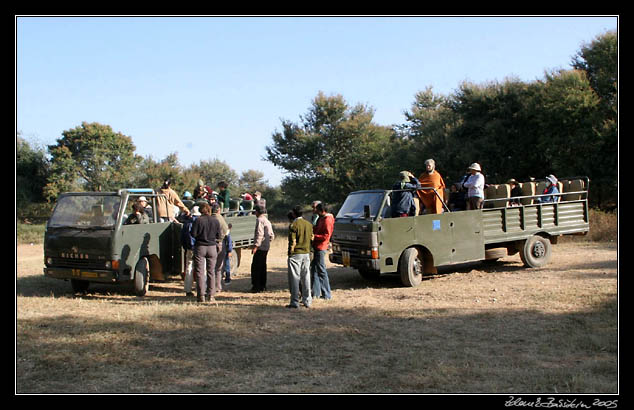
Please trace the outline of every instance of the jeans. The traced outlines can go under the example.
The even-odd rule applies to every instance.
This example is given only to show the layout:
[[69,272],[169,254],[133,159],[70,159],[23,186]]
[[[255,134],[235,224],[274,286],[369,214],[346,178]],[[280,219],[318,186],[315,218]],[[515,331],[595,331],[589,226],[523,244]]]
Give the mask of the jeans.
[[325,258],[328,250],[320,250],[314,249],[314,256],[310,266],[311,270],[312,286],[312,293],[314,298],[318,298],[331,299],[331,292],[328,274],[326,268]]
[[291,296],[290,303],[291,306],[299,306],[299,287],[301,281],[302,289],[302,303],[309,308],[312,302],[310,280],[310,255],[308,254],[295,254],[288,257],[288,274],[289,288]]

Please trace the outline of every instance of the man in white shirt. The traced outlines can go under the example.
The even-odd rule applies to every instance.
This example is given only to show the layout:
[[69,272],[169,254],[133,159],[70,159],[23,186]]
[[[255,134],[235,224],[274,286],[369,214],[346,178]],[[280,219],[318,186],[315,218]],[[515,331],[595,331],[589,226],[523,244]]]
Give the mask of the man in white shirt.
[[484,190],[485,180],[484,176],[481,172],[481,168],[478,163],[474,163],[469,166],[468,171],[471,174],[463,184],[463,187],[468,188],[467,197],[467,210],[479,209],[482,208],[482,204],[484,199]]

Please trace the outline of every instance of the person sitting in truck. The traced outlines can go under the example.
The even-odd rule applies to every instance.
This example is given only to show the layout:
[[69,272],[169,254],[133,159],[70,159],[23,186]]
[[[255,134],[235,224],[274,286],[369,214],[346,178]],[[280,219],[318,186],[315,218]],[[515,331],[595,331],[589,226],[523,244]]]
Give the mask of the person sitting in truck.
[[[560,194],[557,185],[558,179],[553,175],[551,174],[546,177],[548,184],[542,193],[542,195],[553,194]],[[551,203],[558,202],[560,197],[557,195],[550,196],[540,197],[536,199],[536,203]]]
[[217,201],[225,212],[229,210],[230,204],[230,194],[228,188],[228,184],[224,181],[218,182],[218,188],[219,192],[216,194]]
[[421,185],[417,178],[410,171],[401,171],[399,174],[400,180],[395,183],[392,188],[393,189],[391,201],[392,201],[392,217],[401,217],[414,216],[416,207],[414,203],[413,190],[420,189]]
[[508,202],[508,206],[510,207],[521,206],[521,202],[519,198],[517,198],[522,196],[522,191],[517,180],[516,180],[512,178],[506,182],[511,186],[511,192],[510,196],[511,196],[510,200]]
[[133,205],[133,211],[130,215],[125,222],[126,225],[135,224],[146,224],[150,222],[148,215],[146,214],[143,206],[136,201]]
[[432,189],[417,190],[417,194],[424,206],[424,208],[428,214],[438,214],[443,212],[443,204],[441,198],[444,194],[445,184],[443,179],[439,172],[435,168],[435,161],[432,159],[427,159],[425,163],[426,170],[419,176],[418,180],[422,187],[430,188],[434,188],[436,192]]
[[195,201],[201,199],[205,200],[209,200],[211,195],[212,190],[209,186],[205,185],[203,180],[201,179],[200,179],[195,189],[194,190],[194,199]]
[[148,218],[150,223],[153,222],[153,212],[152,208],[148,203],[147,198],[144,196],[141,196],[135,201],[143,207],[144,211]]

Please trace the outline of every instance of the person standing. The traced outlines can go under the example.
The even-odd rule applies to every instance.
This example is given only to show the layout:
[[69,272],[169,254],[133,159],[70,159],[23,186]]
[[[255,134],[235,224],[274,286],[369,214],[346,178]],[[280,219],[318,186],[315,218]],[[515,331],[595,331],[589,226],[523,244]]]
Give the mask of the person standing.
[[256,205],[254,209],[256,217],[256,222],[254,234],[254,245],[252,249],[251,279],[252,285],[251,292],[258,293],[266,290],[267,276],[267,257],[271,242],[275,237],[272,226],[267,217],[266,209]]
[[468,171],[470,174],[468,178],[463,183],[463,187],[468,188],[467,197],[467,210],[481,209],[484,198],[484,192],[485,180],[484,176],[481,172],[481,168],[478,163],[474,163],[469,166]]
[[220,207],[216,205],[215,207],[212,205],[213,212],[211,217],[218,220],[220,227],[220,231],[217,243],[217,256],[215,268],[215,287],[216,293],[220,293],[222,290],[222,274],[224,270],[225,262],[225,258],[227,254],[224,244],[224,239],[229,229],[225,220],[220,211]]
[[181,232],[181,244],[185,252],[184,290],[187,296],[193,296],[192,288],[193,284],[193,272],[194,258],[195,240],[191,233],[191,229],[195,221],[201,214],[198,206],[194,206],[189,216],[184,215],[179,217],[183,223],[183,226]]
[[160,195],[157,198],[158,217],[160,222],[172,222],[175,218],[174,207],[177,207],[183,214],[189,215],[190,211],[183,203],[176,192],[170,188],[171,182],[168,178],[164,183],[158,193],[165,195],[164,197]]
[[326,256],[330,239],[332,235],[334,227],[334,216],[328,212],[324,204],[318,203],[315,207],[316,212],[319,217],[313,231],[313,251],[314,255],[311,264],[312,290],[312,296],[316,298],[331,299],[331,291],[328,274],[326,268]]
[[233,249],[233,242],[231,236],[232,223],[228,223],[228,230],[224,238],[223,243],[223,247],[225,250],[225,262],[224,267],[225,277],[224,281],[225,285],[229,285],[231,282],[231,260],[230,256]]
[[[218,209],[213,209],[206,203],[200,206],[200,211],[202,215],[193,223],[191,234],[195,241],[194,253],[195,271],[197,282],[197,298],[198,302],[203,302],[215,300],[216,289],[215,270],[217,255],[217,244],[220,238],[221,230],[220,221],[216,218],[212,218],[211,214]],[[203,269],[206,263],[206,275]],[[214,204],[214,208],[219,207]]]
[[446,187],[443,179],[439,172],[435,168],[435,162],[432,158],[425,161],[426,171],[421,174],[418,179],[422,187],[433,188],[437,191],[436,192],[432,189],[422,190],[417,191],[418,196],[423,204],[427,214],[438,214],[443,212],[443,205],[441,199],[442,197],[444,201],[444,190]]
[[309,266],[310,264],[310,251],[311,241],[313,234],[313,225],[302,217],[302,209],[297,205],[293,210],[294,219],[289,228],[288,243],[288,276],[290,295],[290,304],[285,307],[290,308],[299,308],[299,293],[300,281],[302,285],[302,304],[308,309],[312,303]]

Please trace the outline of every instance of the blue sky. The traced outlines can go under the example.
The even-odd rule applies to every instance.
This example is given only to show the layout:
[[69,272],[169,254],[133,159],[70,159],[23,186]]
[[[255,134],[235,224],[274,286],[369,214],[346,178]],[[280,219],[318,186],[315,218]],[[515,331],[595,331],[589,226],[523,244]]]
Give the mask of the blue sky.
[[528,82],[543,78],[546,71],[570,68],[570,62],[583,44],[591,42],[597,35],[617,28],[618,17],[174,17],[16,17],[16,129],[29,141],[40,145],[54,144],[63,131],[79,126],[82,121],[103,123],[132,138],[138,154],[160,160],[175,151],[184,167],[203,160],[221,159],[239,173],[253,168],[263,172],[270,185],[278,185],[283,177],[282,171],[262,159],[273,132],[281,129],[281,119],[299,122],[320,90],[327,95],[341,94],[350,105],[362,103],[375,108],[375,122],[382,125],[404,124],[404,111],[409,109],[417,92],[431,86],[436,93],[452,94],[464,80],[479,84],[513,77]]

